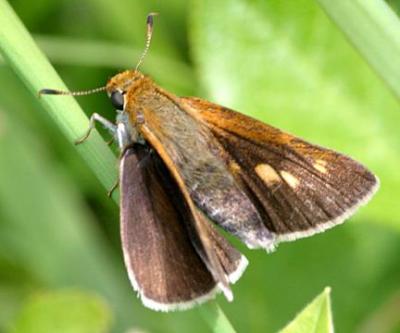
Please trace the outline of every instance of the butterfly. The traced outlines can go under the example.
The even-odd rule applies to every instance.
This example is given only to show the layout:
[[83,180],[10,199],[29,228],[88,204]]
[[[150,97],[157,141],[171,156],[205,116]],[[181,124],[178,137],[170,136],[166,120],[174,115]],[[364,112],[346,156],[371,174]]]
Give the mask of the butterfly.
[[85,92],[70,93],[51,89],[42,89],[41,94],[65,94],[80,95],[105,90],[117,112],[116,123],[111,122],[97,114],[92,115],[88,132],[78,143],[86,140],[96,121],[102,123],[115,138],[121,151],[119,184],[120,188],[120,217],[123,254],[130,281],[145,306],[155,310],[166,311],[190,308],[211,298],[221,290],[229,301],[233,296],[230,286],[238,280],[248,264],[247,259],[220,234],[219,227],[235,236],[251,249],[260,248],[271,252],[279,243],[313,235],[343,222],[372,197],[379,185],[378,178],[358,162],[335,151],[314,145],[243,114],[199,98],[177,96],[161,88],[149,77],[141,73],[138,68],[148,49],[151,38],[154,13],[147,17],[147,40],[146,47],[136,69],[116,74],[104,87]]

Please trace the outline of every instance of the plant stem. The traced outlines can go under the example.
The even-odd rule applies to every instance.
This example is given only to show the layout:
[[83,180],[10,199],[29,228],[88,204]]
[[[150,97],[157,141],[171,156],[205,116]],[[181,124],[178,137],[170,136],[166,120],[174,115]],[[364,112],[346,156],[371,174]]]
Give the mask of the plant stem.
[[216,302],[212,301],[203,305],[199,308],[199,313],[211,328],[213,332],[235,333],[236,332],[232,325],[229,321],[224,313],[221,309]]

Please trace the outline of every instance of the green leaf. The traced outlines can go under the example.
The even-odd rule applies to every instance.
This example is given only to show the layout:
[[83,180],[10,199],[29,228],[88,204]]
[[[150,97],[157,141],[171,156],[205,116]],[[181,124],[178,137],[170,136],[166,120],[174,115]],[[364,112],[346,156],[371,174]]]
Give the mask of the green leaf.
[[360,0],[351,1],[343,0],[334,1],[326,0],[317,0],[332,19],[342,30],[357,49],[394,92],[399,99],[400,97],[400,22],[398,16],[394,13],[386,2],[381,0],[374,0],[370,1]]
[[[396,207],[397,194],[400,190],[400,175],[396,167],[400,164],[400,138],[398,134],[400,119],[399,105],[387,88],[352,47],[317,4],[307,0],[289,1],[202,0],[193,3],[192,20],[192,50],[207,97],[213,101],[241,111],[308,140],[350,155],[365,164],[378,175],[383,185],[369,205],[358,214],[377,222],[384,222],[400,230],[400,212]],[[396,52],[388,60],[398,61]]]
[[104,333],[109,331],[111,322],[111,315],[110,310],[105,302],[97,296],[79,291],[59,291],[53,292],[42,293],[31,297],[23,306],[22,310],[18,316],[14,326],[10,333],[77,333]]
[[164,52],[172,54],[176,57],[177,53],[173,46],[172,36],[166,33],[167,29],[162,29],[163,19],[162,20],[164,10],[162,3],[158,1],[145,1],[135,2],[128,0],[119,0],[118,5],[110,5],[110,2],[106,0],[89,0],[95,14],[101,20],[106,34],[114,38],[127,41],[138,41],[137,46],[143,47],[146,33],[146,16],[151,12],[161,12],[161,19],[156,20],[160,22],[155,26],[158,32],[155,38],[158,41],[154,47],[156,49],[163,49]]
[[332,318],[330,296],[330,288],[327,288],[300,312],[293,321],[288,324],[285,328],[280,331],[280,333],[334,333]]
[[[20,308],[24,300],[37,286],[37,282],[26,269],[15,263],[15,260],[8,260],[2,256],[2,249],[0,246],[0,332],[4,332],[9,326],[11,322]],[[3,231],[4,228],[0,228],[0,232]],[[10,256],[10,250],[6,255]],[[0,216],[1,220],[5,216]]]

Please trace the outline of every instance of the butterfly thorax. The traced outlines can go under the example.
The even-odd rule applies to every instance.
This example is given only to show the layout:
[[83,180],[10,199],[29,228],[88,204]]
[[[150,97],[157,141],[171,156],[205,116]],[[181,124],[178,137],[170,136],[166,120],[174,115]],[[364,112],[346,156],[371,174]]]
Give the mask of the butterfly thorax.
[[142,86],[144,87],[143,83],[147,81],[152,81],[147,77],[146,77],[140,72],[136,70],[126,70],[126,71],[119,73],[111,78],[108,82],[106,86],[107,93],[110,95],[113,91],[121,91],[126,93],[130,90],[135,89]]
[[[160,88],[150,79],[138,72],[132,71],[126,71],[112,78],[107,86],[111,95],[116,89],[124,94],[124,102],[122,114],[126,116],[125,123],[121,125],[126,133],[130,132],[132,142],[136,142],[140,139],[154,150],[166,164],[167,168],[180,179],[181,185],[185,187],[199,209],[207,214],[210,219],[218,222],[227,230],[242,238],[251,247],[269,247],[274,242],[271,235],[265,227],[260,231],[261,219],[255,207],[228,170],[222,147],[204,123],[198,120],[186,106],[182,103],[180,98]],[[236,230],[238,225],[247,224],[246,237]]]

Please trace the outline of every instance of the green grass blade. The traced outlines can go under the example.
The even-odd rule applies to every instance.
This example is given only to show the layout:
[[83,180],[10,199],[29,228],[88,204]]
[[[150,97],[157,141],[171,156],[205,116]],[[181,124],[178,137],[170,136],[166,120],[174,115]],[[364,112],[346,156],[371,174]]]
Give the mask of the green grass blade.
[[226,333],[234,333],[236,332],[224,313],[221,309],[216,302],[210,302],[205,304],[199,308],[200,314],[210,327],[214,333],[219,333],[223,332]]
[[318,0],[321,6],[331,18],[339,27],[360,53],[377,73],[394,92],[397,97],[400,98],[400,22],[398,18],[385,1],[381,0],[352,0],[354,1],[342,0],[335,1],[327,0]]
[[[45,88],[67,89],[53,68],[42,53],[35,44],[32,38],[12,9],[5,0],[0,0],[0,51],[6,61],[13,69],[33,94],[37,95],[40,89]],[[72,142],[79,138],[84,134],[88,127],[88,120],[74,98],[67,96],[43,96],[41,99],[44,108],[57,124],[64,135]],[[115,165],[115,158],[113,154],[97,132],[94,130],[89,139],[84,144],[77,146],[77,149],[101,182],[107,188],[111,188],[117,176]]]

